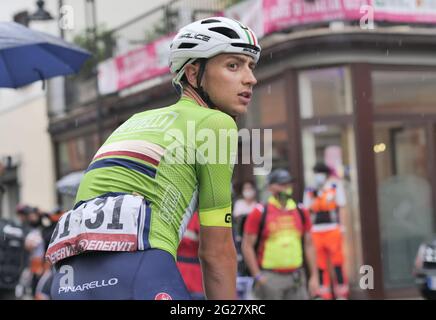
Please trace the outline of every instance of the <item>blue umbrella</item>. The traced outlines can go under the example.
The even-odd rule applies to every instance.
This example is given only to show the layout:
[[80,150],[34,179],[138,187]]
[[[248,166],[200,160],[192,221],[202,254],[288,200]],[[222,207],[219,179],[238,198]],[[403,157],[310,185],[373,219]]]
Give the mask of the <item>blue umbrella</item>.
[[17,23],[13,22],[0,22],[0,87],[13,88],[17,88],[39,80],[42,80],[57,76],[72,74],[78,72],[83,63],[90,57],[90,53],[80,48],[61,39],[42,32],[35,31]]
[[63,177],[58,181],[56,183],[57,190],[62,194],[69,195],[75,197],[79,187],[81,181],[85,173],[84,171],[75,171]]

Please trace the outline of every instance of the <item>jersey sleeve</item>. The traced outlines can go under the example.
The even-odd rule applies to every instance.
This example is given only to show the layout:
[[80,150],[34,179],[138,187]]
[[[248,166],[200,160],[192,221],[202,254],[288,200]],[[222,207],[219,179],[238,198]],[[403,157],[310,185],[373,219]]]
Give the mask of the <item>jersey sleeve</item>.
[[237,153],[237,146],[238,136],[236,122],[229,116],[221,112],[216,112],[209,116],[196,126],[196,172],[198,184],[199,196],[199,202],[198,206],[200,223],[203,226],[215,226],[232,227],[231,195],[231,181],[233,173],[233,169]]

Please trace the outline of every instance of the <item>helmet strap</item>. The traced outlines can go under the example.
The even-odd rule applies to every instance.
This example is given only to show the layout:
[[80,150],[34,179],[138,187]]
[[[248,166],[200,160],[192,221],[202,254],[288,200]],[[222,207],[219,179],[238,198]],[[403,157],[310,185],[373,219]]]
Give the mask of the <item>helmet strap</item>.
[[199,70],[197,76],[197,88],[192,87],[196,92],[209,107],[209,108],[213,109],[217,109],[216,105],[212,101],[201,85],[201,81],[203,77],[205,71],[207,60],[206,58],[202,58],[197,60],[199,63]]
[[183,85],[181,84],[181,80],[183,76],[185,73],[185,68],[187,64],[191,64],[192,63],[197,59],[193,58],[191,59],[186,61],[173,79],[172,82],[172,84],[178,95],[181,96],[183,93]]
[[210,109],[217,109],[217,107],[212,101],[209,96],[201,86],[201,81],[203,77],[205,70],[207,60],[208,59],[204,58],[194,59],[187,60],[179,71],[176,76],[172,81],[172,84],[180,97],[183,93],[183,87],[180,81],[184,74],[186,65],[193,63],[198,60],[199,64],[199,69],[196,80],[197,84],[196,88],[189,84],[192,88],[200,97],[207,105]]

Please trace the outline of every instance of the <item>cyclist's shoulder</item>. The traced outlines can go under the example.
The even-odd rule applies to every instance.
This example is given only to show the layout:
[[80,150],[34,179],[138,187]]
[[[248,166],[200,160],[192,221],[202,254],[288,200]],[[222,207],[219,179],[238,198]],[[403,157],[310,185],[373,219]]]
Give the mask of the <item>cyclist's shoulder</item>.
[[204,128],[208,128],[213,130],[226,129],[238,129],[235,121],[232,117],[225,113],[221,111],[215,109],[211,109],[201,108],[207,110],[203,114],[203,116],[198,123],[198,127]]
[[216,109],[206,108],[197,104],[189,99],[181,99],[174,104],[164,107],[144,111],[135,114],[124,123],[114,132],[114,136],[121,134],[134,132],[142,129],[153,130],[162,132],[166,132],[168,129],[177,128],[181,129],[193,126],[197,129],[208,129],[216,131],[223,129],[237,129],[237,125],[232,117]]
[[236,128],[236,124],[234,119],[227,114],[221,111],[216,109],[206,108],[197,104],[197,103],[192,100],[188,98],[181,98],[177,103],[167,108],[169,111],[173,111],[180,114],[180,121],[194,121],[196,126],[196,127],[211,128],[211,129],[218,128]]

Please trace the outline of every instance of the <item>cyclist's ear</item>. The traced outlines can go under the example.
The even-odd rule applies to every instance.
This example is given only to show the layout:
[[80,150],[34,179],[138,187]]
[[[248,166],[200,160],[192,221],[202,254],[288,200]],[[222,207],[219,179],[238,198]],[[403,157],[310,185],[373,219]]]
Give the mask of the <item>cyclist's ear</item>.
[[186,80],[192,87],[197,88],[197,78],[199,70],[199,64],[187,64],[185,68],[185,76]]

